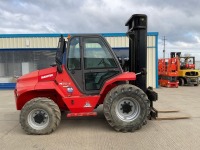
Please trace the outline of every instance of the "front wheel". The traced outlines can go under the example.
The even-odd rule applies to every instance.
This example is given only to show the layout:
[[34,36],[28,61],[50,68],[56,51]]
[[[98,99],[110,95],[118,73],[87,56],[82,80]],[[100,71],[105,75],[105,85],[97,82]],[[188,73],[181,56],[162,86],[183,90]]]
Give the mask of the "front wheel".
[[140,89],[137,87],[133,85],[127,84],[123,84],[125,85],[120,85],[112,89],[107,95],[104,101],[103,107],[104,111],[104,114],[106,119],[112,128],[113,127],[116,131],[127,132],[132,132],[136,130],[141,128],[144,123],[145,125],[148,116],[150,112],[150,103],[148,99],[146,94]]
[[184,86],[185,84],[185,82],[183,78],[179,78],[179,86]]
[[41,97],[39,98],[35,98],[26,103],[22,109],[20,115],[20,123],[22,127],[22,129],[24,129],[27,134],[32,134],[41,135],[48,134],[52,132],[56,129],[60,122],[61,116],[60,110],[56,103],[50,99]]
[[199,86],[200,82],[198,78],[197,79],[196,85],[195,83],[194,86]]

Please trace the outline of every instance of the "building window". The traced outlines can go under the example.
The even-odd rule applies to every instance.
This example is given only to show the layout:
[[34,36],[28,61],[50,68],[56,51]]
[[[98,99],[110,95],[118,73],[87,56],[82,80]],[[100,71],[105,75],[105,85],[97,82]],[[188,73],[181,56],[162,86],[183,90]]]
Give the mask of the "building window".
[[40,49],[42,50],[32,50],[34,51],[29,50],[25,51],[26,50],[14,50],[0,51],[0,83],[11,83],[15,82],[16,77],[18,77],[33,71],[50,67],[50,65],[55,63],[55,50],[44,50]]

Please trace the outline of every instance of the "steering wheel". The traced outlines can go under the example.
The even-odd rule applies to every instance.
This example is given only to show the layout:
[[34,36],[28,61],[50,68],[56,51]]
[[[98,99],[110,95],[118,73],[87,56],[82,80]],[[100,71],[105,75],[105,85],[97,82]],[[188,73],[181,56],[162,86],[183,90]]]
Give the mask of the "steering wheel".
[[99,61],[98,66],[101,64],[104,64],[105,66],[105,61],[103,57],[100,62]]
[[103,58],[102,58],[100,62],[99,61],[98,66],[101,64],[105,65],[102,67],[110,67],[111,66],[107,59]]

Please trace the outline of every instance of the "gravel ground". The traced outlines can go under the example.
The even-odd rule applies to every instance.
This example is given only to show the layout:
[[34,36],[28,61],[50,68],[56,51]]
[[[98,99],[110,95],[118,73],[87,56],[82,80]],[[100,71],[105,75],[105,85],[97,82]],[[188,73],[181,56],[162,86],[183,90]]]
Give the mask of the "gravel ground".
[[79,118],[67,119],[63,115],[60,125],[56,131],[49,135],[38,136],[28,135],[21,129],[19,122],[19,111],[16,110],[15,105],[15,101],[13,91],[3,90],[0,91],[0,150],[60,150],[64,149],[71,150],[110,150],[134,150],[132,149],[141,150],[167,150],[165,149],[174,150],[199,150],[200,144],[200,87],[189,87],[172,88],[162,88],[156,89],[159,95],[159,100],[155,103],[155,107],[160,110],[170,110],[174,109],[180,111],[179,114],[185,114],[190,116],[190,119],[174,120],[149,120],[147,124],[141,129],[133,133],[125,133],[115,132],[107,123],[103,115],[102,106],[98,106],[98,117],[93,117]]

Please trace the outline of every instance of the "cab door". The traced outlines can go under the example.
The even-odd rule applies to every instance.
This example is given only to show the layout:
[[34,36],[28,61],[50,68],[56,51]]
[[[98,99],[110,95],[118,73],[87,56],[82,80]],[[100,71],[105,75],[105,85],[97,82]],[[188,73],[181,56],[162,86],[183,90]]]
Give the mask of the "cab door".
[[83,93],[84,92],[83,79],[83,74],[82,57],[81,59],[82,53],[81,46],[80,37],[72,37],[69,42],[67,50],[67,64],[66,66],[69,74],[73,81],[76,85],[79,90]]
[[121,67],[120,67],[115,55],[112,51],[107,43],[102,37],[98,36],[79,36],[75,37],[72,37],[69,42],[68,48],[67,59],[67,69],[71,77],[81,92],[85,93],[86,94],[98,94],[100,91],[105,81],[122,72],[122,71]]
[[114,76],[115,76],[121,72],[121,69],[117,62],[116,57],[112,51],[109,47],[104,41],[101,37],[83,37],[82,43],[83,45],[83,60],[84,64],[83,73],[84,80],[83,78],[84,86],[84,91],[89,94],[98,94],[100,91],[105,82],[106,81]]

